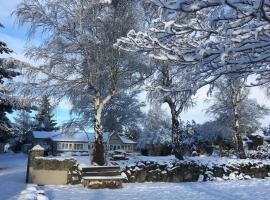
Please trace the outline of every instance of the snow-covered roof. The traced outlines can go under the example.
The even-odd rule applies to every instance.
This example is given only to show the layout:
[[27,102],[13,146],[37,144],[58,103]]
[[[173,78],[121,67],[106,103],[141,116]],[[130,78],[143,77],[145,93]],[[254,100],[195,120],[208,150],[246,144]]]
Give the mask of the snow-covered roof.
[[126,137],[122,136],[119,136],[122,142],[126,144],[136,144],[136,142],[131,140]]
[[[33,131],[33,137],[35,138],[44,139],[49,138],[54,141],[63,141],[82,142],[88,142],[88,137],[90,142],[94,142],[95,141],[95,137],[94,133],[85,133],[64,134],[62,133],[56,132],[38,131]],[[124,136],[119,136],[119,137],[123,143],[128,144],[135,144],[137,143],[133,141]],[[106,142],[108,142],[110,134],[106,132],[104,133],[103,134],[103,140]]]
[[265,137],[264,133],[261,131],[259,130],[254,133],[252,133],[249,135],[256,136]]
[[41,131],[33,131],[32,133],[34,138],[43,139],[50,138],[60,134],[61,133],[55,132]]
[[[90,142],[94,142],[95,141],[95,137],[94,133],[76,133],[72,134],[63,134],[57,135],[50,138],[54,141],[61,141],[84,142],[88,142],[88,137]],[[105,133],[107,132],[103,133],[103,139],[106,143],[108,141],[109,137],[109,133]]]
[[35,146],[31,149],[34,150],[44,150],[44,148],[42,146],[38,145]]

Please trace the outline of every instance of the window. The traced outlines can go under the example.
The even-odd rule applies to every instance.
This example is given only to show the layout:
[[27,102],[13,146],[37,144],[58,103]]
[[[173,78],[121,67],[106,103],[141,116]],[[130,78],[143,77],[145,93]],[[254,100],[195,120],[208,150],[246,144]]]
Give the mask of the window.
[[69,148],[71,151],[72,147],[72,144],[69,144]]
[[74,144],[74,149],[77,150],[83,150],[83,144]]
[[64,149],[65,147],[64,143],[61,143],[62,148],[60,149]]
[[68,144],[66,142],[65,147],[65,149],[68,149]]

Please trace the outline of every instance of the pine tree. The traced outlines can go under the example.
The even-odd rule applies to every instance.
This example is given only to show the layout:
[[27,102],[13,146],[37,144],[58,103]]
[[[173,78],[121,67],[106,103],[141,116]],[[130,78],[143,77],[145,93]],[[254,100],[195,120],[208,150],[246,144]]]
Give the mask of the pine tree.
[[[12,52],[13,51],[8,48],[7,47],[6,43],[0,40],[0,54],[7,53],[8,54]],[[4,27],[0,22],[0,29],[2,27],[3,28]]]
[[[15,100],[10,97],[11,92],[9,88],[5,86],[4,81],[9,79],[10,80],[16,76],[19,75],[13,68],[6,64],[5,59],[0,58],[0,142],[5,141],[8,137],[13,131],[13,129],[9,119],[7,118],[6,113],[12,113]],[[2,54],[7,53],[7,54],[12,52],[7,46],[5,42],[1,41],[0,42],[0,54]],[[3,26],[0,22],[0,27],[4,27]]]
[[42,131],[54,131],[60,129],[55,125],[57,125],[56,121],[53,119],[54,115],[52,112],[53,112],[53,108],[50,103],[49,98],[47,95],[44,95],[42,100],[41,105],[36,116],[35,117],[35,130]]

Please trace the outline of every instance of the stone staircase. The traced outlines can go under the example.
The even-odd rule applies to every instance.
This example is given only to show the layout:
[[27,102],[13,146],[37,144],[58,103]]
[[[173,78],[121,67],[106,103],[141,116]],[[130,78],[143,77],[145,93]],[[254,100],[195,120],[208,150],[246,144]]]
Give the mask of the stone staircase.
[[88,167],[82,167],[81,169],[82,179],[82,183],[84,187],[91,188],[118,188],[122,187],[122,182],[124,179],[123,175],[122,177],[121,175],[121,171],[119,166],[92,166]]

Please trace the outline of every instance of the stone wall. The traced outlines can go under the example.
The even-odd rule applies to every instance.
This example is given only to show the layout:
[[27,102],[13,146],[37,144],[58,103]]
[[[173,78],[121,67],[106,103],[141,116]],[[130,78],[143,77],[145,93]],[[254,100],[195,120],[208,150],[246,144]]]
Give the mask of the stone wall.
[[147,181],[156,182],[184,182],[203,181],[220,180],[241,179],[260,178],[264,178],[269,177],[270,173],[270,164],[256,163],[252,163],[228,164],[211,164],[209,167],[208,165],[190,161],[175,162],[169,163],[159,163],[152,161],[140,161],[133,165],[129,165],[124,168],[123,171],[127,177],[127,182],[143,182]]
[[78,165],[74,159],[62,159],[57,158],[43,157],[45,151],[41,149],[32,149],[29,153],[28,161],[27,174],[27,178],[26,183],[33,183],[41,185],[54,185],[75,184],[80,183],[80,173],[78,169]]

